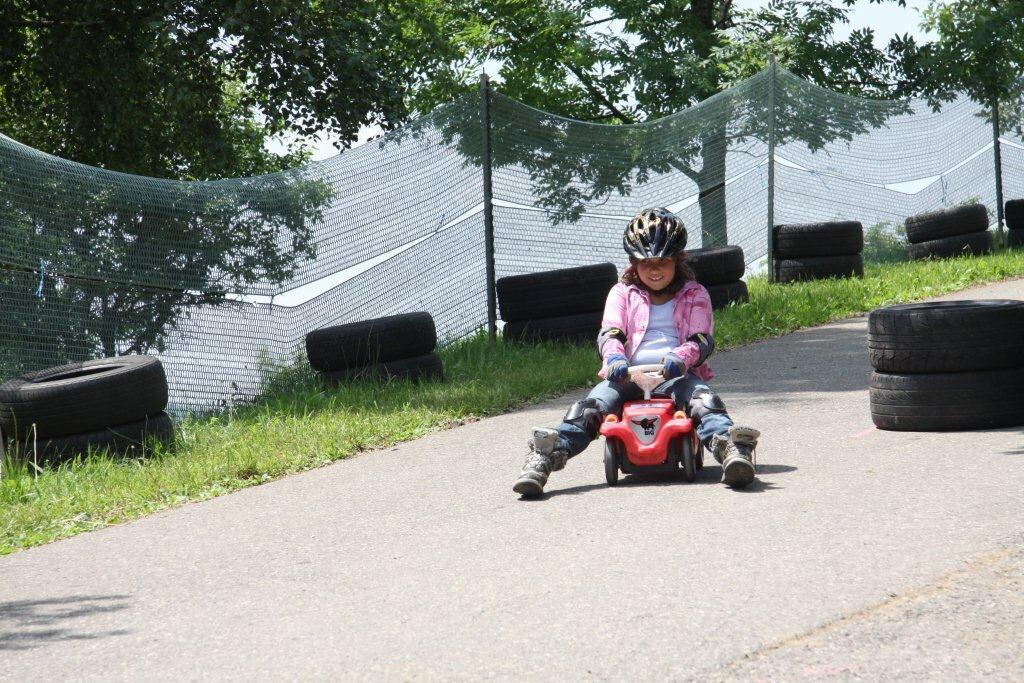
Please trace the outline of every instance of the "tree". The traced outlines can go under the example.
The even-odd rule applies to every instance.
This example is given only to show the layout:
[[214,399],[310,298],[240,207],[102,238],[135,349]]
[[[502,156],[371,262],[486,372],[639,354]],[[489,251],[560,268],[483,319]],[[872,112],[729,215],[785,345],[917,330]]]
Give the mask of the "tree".
[[[0,7],[0,131],[34,148],[91,166],[147,176],[188,180],[252,177],[218,184],[184,184],[119,178],[42,160],[0,138],[0,300],[4,301],[1,373],[101,355],[158,350],[182,313],[197,306],[229,304],[228,294],[257,284],[267,287],[286,281],[302,261],[315,257],[314,231],[331,196],[329,185],[313,176],[296,173],[257,177],[294,167],[308,157],[300,148],[280,157],[265,151],[266,139],[287,130],[303,135],[328,130],[348,145],[366,123],[392,128],[408,117],[407,92],[452,54],[442,28],[443,4],[432,0],[313,0],[297,3],[284,0],[145,0],[131,4],[81,0],[9,0]],[[42,297],[27,296],[42,278]],[[64,322],[57,330],[43,326],[57,317]]]
[[993,104],[998,103],[1008,116],[1003,116],[1004,132],[1014,126],[1020,127],[1022,103],[1024,97],[1021,76],[1024,71],[1024,44],[1020,37],[1024,31],[1024,4],[1017,2],[993,2],[989,0],[957,0],[953,2],[932,2],[924,14],[925,26],[936,35],[936,40],[921,47],[908,68],[920,91],[927,96],[936,109],[944,102],[950,101],[964,92],[984,107],[987,115],[991,115]]
[[330,131],[347,143],[353,141],[361,125],[376,124],[388,129],[403,122],[409,114],[406,97],[411,87],[452,56],[452,44],[443,34],[444,6],[434,0],[310,0],[298,3],[285,0],[145,0],[127,5],[96,0],[8,0],[0,10],[0,127],[10,136],[38,149],[86,164],[132,173],[177,179],[234,177],[278,170],[297,159],[275,159],[261,148],[266,137],[288,130],[304,135]]
[[[489,59],[499,64],[500,92],[543,110],[582,121],[628,124],[661,118],[703,101],[764,68],[773,51],[782,66],[825,87],[847,93],[885,97],[902,93],[907,85],[901,71],[903,55],[915,47],[910,37],[894,37],[885,50],[875,49],[871,29],[855,30],[846,41],[835,40],[833,29],[845,20],[854,0],[835,3],[818,0],[773,0],[765,9],[737,12],[731,0],[667,0],[656,3],[636,0],[486,0],[473,4],[474,12],[461,33],[462,56],[434,81],[416,92],[416,102],[422,111],[473,87],[472,76]],[[549,154],[535,147],[511,151],[495,163],[521,163],[537,178],[543,204],[555,209],[552,220],[579,217],[583,201],[592,201],[671,167],[683,173],[699,187],[705,245],[728,242],[724,196],[725,156],[729,144],[764,134],[764,102],[738,95],[721,105],[722,113],[686,130],[676,130],[672,148],[655,161],[638,154],[636,164],[614,171],[595,164],[601,152],[574,151],[566,138],[566,124],[551,120],[545,124],[559,141]],[[781,134],[820,136],[807,141],[813,146],[824,144],[828,136],[846,137],[880,123],[904,107],[895,103],[892,108],[866,107],[855,116],[834,117],[809,132],[782,127]],[[592,191],[585,193],[566,185],[575,173]],[[636,138],[638,150],[648,132],[638,129],[622,136]],[[750,114],[745,124],[732,127],[738,109]]]

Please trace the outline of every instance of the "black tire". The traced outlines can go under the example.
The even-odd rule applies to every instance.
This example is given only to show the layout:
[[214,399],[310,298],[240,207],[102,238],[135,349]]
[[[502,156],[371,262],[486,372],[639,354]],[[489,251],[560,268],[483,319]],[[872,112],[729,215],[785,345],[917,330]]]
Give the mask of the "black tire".
[[619,468],[619,461],[622,444],[617,438],[605,438],[604,465],[606,480],[608,486],[616,486],[618,482]]
[[600,330],[603,312],[597,311],[587,313],[535,320],[519,321],[505,324],[503,335],[508,340],[529,342],[544,341],[563,341],[577,343],[595,343]]
[[870,409],[873,422],[880,429],[900,431],[943,431],[1008,427],[1024,424],[1024,367],[1008,369],[954,373],[920,374],[887,373],[873,372],[869,381]]
[[749,300],[749,295],[746,283],[742,281],[706,286],[711,299],[713,310],[724,308],[733,303],[742,303]]
[[696,469],[699,471],[703,469],[704,465],[704,457],[703,446],[695,430],[691,432],[691,439],[696,465]]
[[113,455],[129,457],[141,457],[149,453],[149,447],[153,441],[169,444],[174,441],[174,428],[170,417],[164,411],[142,420],[84,433],[48,439],[32,440],[31,435],[22,439],[12,453],[17,457],[31,461],[36,457],[40,462],[53,463],[86,454],[90,451],[108,450]]
[[673,443],[678,442],[675,446],[679,451],[679,458],[684,480],[688,482],[695,482],[697,469],[695,456],[690,436],[688,434],[673,439]]
[[774,265],[776,282],[784,283],[801,280],[822,279],[831,277],[842,278],[855,276],[862,277],[864,272],[862,256],[858,254],[851,255],[808,257],[796,259],[784,259],[776,260]]
[[359,381],[385,382],[391,379],[408,379],[414,381],[426,379],[444,380],[443,362],[435,352],[411,358],[394,360],[382,363],[347,369],[320,373],[329,385]]
[[153,356],[138,355],[99,359],[53,367],[22,375],[0,385],[0,426],[4,433],[19,439],[31,433],[33,422],[36,426],[35,438],[50,438],[95,431],[113,425],[132,423],[163,411],[167,405],[168,391],[166,376],[161,362]]
[[1004,215],[1006,226],[1009,230],[1020,230],[1024,233],[1024,199],[1015,199],[1006,201]]
[[884,372],[918,373],[959,372],[1017,367],[1024,361],[1024,300],[967,300],[905,304],[876,309],[869,314],[868,356],[874,369]]
[[315,330],[306,335],[306,349],[309,362],[313,368],[322,372],[339,371],[428,354],[436,348],[437,340],[435,324],[429,313],[415,312],[334,326]]
[[505,323],[565,316],[580,313],[602,311],[609,291],[619,278],[616,268],[612,263],[598,264],[501,278],[495,283],[501,318]]
[[857,221],[837,221],[831,222],[800,224],[784,224],[774,226],[773,243],[775,256],[780,259],[858,254],[862,252],[864,246],[863,225]]
[[695,272],[698,282],[706,286],[733,282],[739,280],[743,275],[746,269],[743,250],[740,246],[731,245],[722,247],[686,250],[686,261]]
[[992,238],[990,232],[986,231],[937,239],[908,245],[908,254],[911,259],[918,260],[929,258],[943,258],[970,255],[979,255],[990,251],[992,247]]
[[1011,230],[1007,230],[1007,247],[1012,248],[1018,248],[1024,245],[1024,229],[1013,229]]
[[907,217],[905,224],[908,241],[913,244],[959,235],[964,235],[988,230],[989,222],[987,208],[981,204],[970,205],[948,208]]

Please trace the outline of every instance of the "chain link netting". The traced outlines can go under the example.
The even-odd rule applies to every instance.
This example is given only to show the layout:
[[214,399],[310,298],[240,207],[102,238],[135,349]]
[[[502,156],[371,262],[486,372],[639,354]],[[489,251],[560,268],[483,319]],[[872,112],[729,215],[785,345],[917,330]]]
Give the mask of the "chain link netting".
[[[0,137],[0,379],[59,363],[126,353],[158,353],[167,367],[173,410],[206,410],[257,397],[274,373],[300,355],[305,334],[320,327],[414,311],[431,312],[442,344],[467,336],[488,323],[483,173],[485,124],[479,97],[467,96],[373,142],[293,171],[257,177],[207,182],[180,182],[124,175],[62,160]],[[564,119],[492,92],[490,102],[495,276],[507,276],[610,261],[624,268],[621,234],[626,221],[642,206],[666,206],[678,213],[688,228],[689,248],[740,245],[751,272],[761,272],[768,248],[769,137],[775,137],[774,222],[860,220],[866,228],[897,236],[907,215],[979,200],[995,215],[995,182],[992,128],[985,108],[963,97],[935,111],[924,100],[880,101],[837,95],[781,70],[763,73],[674,116],[636,125],[595,124]],[[1024,197],[1024,140],[1014,126],[1006,126],[1001,145],[1005,199]]]

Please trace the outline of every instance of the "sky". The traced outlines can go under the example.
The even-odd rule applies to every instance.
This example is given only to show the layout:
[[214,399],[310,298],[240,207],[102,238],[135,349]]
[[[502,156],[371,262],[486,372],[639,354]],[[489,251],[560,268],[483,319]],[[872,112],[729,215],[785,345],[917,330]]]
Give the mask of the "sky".
[[[871,3],[867,0],[858,0],[850,13],[850,25],[837,27],[837,38],[841,40],[846,38],[852,30],[864,27],[875,28],[876,42],[879,46],[886,44],[892,35],[908,33],[916,38],[920,42],[927,42],[931,37],[919,27],[921,17],[920,12],[929,5],[928,0],[906,0],[906,8],[899,7],[895,2],[887,2],[880,5]],[[338,152],[333,143],[335,138],[325,136],[320,140],[308,140],[314,147],[313,159],[317,160],[335,156]],[[757,8],[768,5],[768,0],[736,0],[735,6],[741,9]],[[381,133],[378,127],[364,127],[359,134],[358,145]],[[273,142],[268,145],[269,150],[280,153],[284,151],[283,144]]]

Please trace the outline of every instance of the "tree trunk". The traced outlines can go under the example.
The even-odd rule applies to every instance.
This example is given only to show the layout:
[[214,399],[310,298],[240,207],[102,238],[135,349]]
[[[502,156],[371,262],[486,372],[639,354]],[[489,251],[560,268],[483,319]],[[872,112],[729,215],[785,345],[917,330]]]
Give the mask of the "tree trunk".
[[728,245],[727,214],[725,187],[727,142],[724,122],[702,138],[702,169],[698,175],[699,203],[701,214],[702,247],[716,247]]

